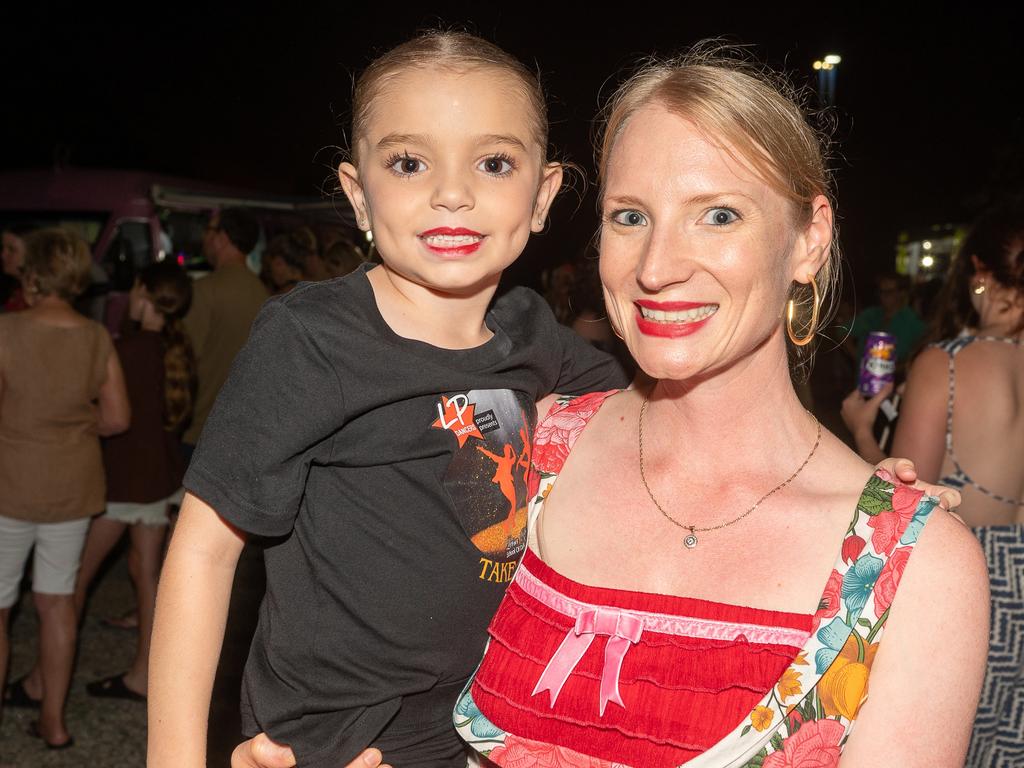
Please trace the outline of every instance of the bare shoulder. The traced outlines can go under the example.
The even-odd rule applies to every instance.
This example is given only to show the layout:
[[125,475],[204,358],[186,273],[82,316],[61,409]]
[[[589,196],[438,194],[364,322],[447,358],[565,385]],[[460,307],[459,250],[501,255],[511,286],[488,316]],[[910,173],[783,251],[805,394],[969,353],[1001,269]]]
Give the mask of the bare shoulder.
[[946,379],[948,372],[949,356],[946,351],[938,347],[926,347],[914,358],[908,373],[908,387],[914,379],[920,379],[929,380],[933,378]]
[[844,768],[889,765],[954,768],[962,767],[979,696],[987,658],[989,601],[987,569],[981,549],[970,530],[946,511],[936,507],[930,514],[901,578],[894,580],[898,586],[870,677],[870,689],[842,758]]

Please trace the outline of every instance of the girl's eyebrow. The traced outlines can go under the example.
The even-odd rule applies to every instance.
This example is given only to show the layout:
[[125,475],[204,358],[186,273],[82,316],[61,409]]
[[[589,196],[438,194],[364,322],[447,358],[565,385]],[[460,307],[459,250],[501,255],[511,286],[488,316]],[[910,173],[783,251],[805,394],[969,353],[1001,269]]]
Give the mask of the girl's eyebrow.
[[406,134],[392,133],[384,136],[377,143],[377,148],[388,148],[396,145],[411,144],[428,144],[432,143],[428,136],[420,134]]
[[512,135],[492,134],[488,134],[480,137],[478,141],[479,144],[498,144],[507,145],[523,151],[527,151],[525,143],[517,137]]
[[[390,133],[381,138],[376,145],[378,149],[385,149],[400,145],[429,145],[434,142],[429,135],[419,134]],[[525,152],[527,148],[524,142],[514,135],[500,134],[486,134],[477,138],[477,145],[493,144],[506,145]]]

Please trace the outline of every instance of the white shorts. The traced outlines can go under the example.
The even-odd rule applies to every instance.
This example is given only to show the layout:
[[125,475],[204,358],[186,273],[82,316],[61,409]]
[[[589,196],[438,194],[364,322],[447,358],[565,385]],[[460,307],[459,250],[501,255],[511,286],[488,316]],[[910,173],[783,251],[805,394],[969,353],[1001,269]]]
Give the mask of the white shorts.
[[90,522],[90,517],[61,523],[41,524],[0,516],[0,609],[9,608],[17,602],[20,586],[29,552],[34,548],[32,588],[35,593],[59,595],[73,595],[82,551]]

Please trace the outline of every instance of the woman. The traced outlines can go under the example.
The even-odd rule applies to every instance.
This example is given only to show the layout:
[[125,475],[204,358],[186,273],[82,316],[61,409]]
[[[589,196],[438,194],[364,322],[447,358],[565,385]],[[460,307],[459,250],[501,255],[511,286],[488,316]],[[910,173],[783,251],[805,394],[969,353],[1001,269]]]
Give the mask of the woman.
[[[1024,741],[1018,716],[1024,697],[1024,597],[1019,576],[1024,540],[1024,420],[1018,404],[1024,400],[1024,350],[1021,343],[1024,326],[1024,206],[1013,202],[996,205],[978,217],[960,248],[942,296],[933,342],[911,364],[893,446],[894,453],[914,459],[920,475],[960,489],[964,499],[959,513],[977,535],[987,556],[992,594],[989,663],[967,762],[969,766],[1019,765],[1024,759]],[[881,454],[872,444],[871,431],[882,395],[866,401],[854,392],[844,403],[844,416],[863,451],[872,450],[869,460]]]
[[5,489],[0,500],[0,681],[6,675],[9,611],[18,598],[20,581],[29,551],[35,549],[32,577],[34,600],[39,615],[41,690],[26,691],[19,681],[6,688],[5,703],[24,704],[41,699],[40,716],[30,730],[52,749],[68,748],[73,742],[64,722],[64,708],[75,650],[76,620],[73,599],[75,579],[90,517],[103,510],[105,498],[99,436],[113,435],[129,427],[130,412],[122,371],[105,327],[79,315],[70,304],[88,285],[91,263],[88,247],[79,237],[56,228],[35,232],[28,238],[22,279],[29,310],[0,317],[0,488]]
[[[92,581],[127,529],[130,533],[129,572],[135,588],[138,631],[136,655],[128,671],[87,684],[89,695],[144,702],[148,687],[148,658],[156,591],[168,521],[168,505],[173,502],[181,486],[184,467],[179,446],[181,431],[191,415],[195,381],[195,365],[191,347],[181,322],[191,302],[192,283],[185,270],[170,260],[147,265],[129,294],[129,317],[138,326],[117,340],[115,347],[123,368],[133,418],[130,429],[102,442],[107,494],[106,512],[92,520],[85,543],[74,595],[76,614],[81,617]],[[38,690],[40,682],[38,665],[22,683],[25,689]]]
[[0,274],[0,311],[7,312],[24,310],[27,306],[21,284],[21,275],[25,254],[25,238],[34,228],[26,224],[11,224],[4,228],[2,234],[2,249],[0,249],[0,261],[2,261],[2,274]]
[[964,526],[922,494],[879,475],[816,422],[797,399],[789,371],[821,321],[819,291],[828,291],[836,257],[828,177],[816,137],[796,104],[757,71],[698,53],[682,60],[650,65],[623,85],[610,105],[601,151],[601,275],[610,317],[653,387],[587,396],[557,405],[538,428],[532,460],[540,472],[532,543],[493,623],[488,653],[455,712],[463,736],[502,766],[545,762],[596,765],[790,766],[812,764],[848,766],[961,764],[984,668],[986,579],[981,551]]

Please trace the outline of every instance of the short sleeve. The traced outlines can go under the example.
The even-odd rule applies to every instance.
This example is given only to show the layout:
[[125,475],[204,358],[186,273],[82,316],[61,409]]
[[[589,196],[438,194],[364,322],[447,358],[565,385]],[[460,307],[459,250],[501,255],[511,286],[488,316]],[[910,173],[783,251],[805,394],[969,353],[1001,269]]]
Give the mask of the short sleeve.
[[568,327],[557,323],[555,332],[558,338],[562,356],[559,377],[554,392],[569,395],[576,395],[590,392],[624,388],[630,383],[626,374],[619,362],[611,355],[599,349]]
[[246,345],[240,351],[210,413],[184,481],[185,487],[212,507],[223,518],[243,530],[260,536],[282,536],[291,532],[311,464],[328,460],[332,439],[344,422],[343,394],[335,371],[310,333],[283,301],[269,301],[258,315]]

